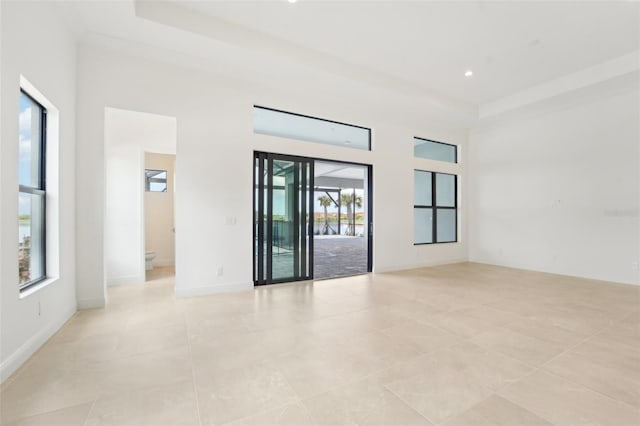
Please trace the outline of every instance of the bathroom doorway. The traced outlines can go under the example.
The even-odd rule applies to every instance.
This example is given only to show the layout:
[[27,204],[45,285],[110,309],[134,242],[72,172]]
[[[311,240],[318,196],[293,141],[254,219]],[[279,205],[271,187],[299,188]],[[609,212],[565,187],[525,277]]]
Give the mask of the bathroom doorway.
[[[104,147],[105,157],[105,220],[104,237],[105,280],[107,285],[141,284],[160,275],[174,275],[175,263],[173,212],[173,201],[176,185],[175,167],[176,161],[177,118],[148,113],[107,107],[104,115],[105,131]],[[152,188],[155,192],[147,192],[147,187]]]
[[150,152],[145,152],[144,156],[145,160],[144,227],[145,239],[145,280],[149,282],[175,275],[175,235],[174,204],[176,186],[175,181],[175,166],[176,158],[175,154],[169,154]]

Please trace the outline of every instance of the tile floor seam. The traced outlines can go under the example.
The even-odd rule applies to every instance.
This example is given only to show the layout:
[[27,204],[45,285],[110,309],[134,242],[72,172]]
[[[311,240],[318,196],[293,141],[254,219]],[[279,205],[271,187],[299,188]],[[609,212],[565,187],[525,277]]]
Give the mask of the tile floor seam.
[[316,420],[316,419],[313,412],[309,406],[305,403],[305,399],[301,399],[300,402],[305,409],[309,414],[310,419],[314,422],[313,423],[317,425],[318,423]]
[[[493,396],[497,396],[499,397],[501,396],[497,394],[497,392],[492,391],[492,393],[486,397],[479,401],[475,403],[471,406],[458,413],[453,414],[443,419],[438,423],[434,423],[434,426],[439,426],[446,423],[451,420],[455,418],[464,414],[475,407]],[[518,405],[519,408],[525,409],[525,408]]]
[[549,359],[538,366],[538,369],[542,369],[546,365],[563,355],[570,352],[577,347],[587,342],[598,335],[605,332],[612,325],[608,325],[604,326],[597,331],[565,349],[565,350]]
[[[493,389],[482,383],[480,383],[477,385],[489,393],[489,395],[484,398],[480,401],[473,405],[475,405],[485,400],[493,395],[497,395],[498,391]],[[438,425],[443,423],[458,415],[463,413],[458,413],[450,416],[444,419],[439,423],[435,422],[432,420],[427,418],[434,426],[438,426]],[[407,402],[398,395],[390,388],[388,386],[394,383],[402,381],[401,380],[397,380],[392,382],[382,385],[401,399],[406,403]],[[456,371],[456,374],[461,375],[465,375],[465,373],[463,372]],[[529,375],[527,374],[515,380],[517,381]],[[449,348],[444,348],[443,351],[447,350]],[[503,385],[502,388],[503,388],[509,385]],[[421,356],[425,356],[424,354]]]
[[[548,420],[541,417],[534,413],[530,410],[518,404],[512,402],[512,401],[508,401],[512,403],[517,407],[535,416],[537,416],[544,420],[548,421],[551,424],[555,425],[555,423],[553,423]],[[491,422],[491,419],[488,417],[483,413],[479,413],[480,416],[489,423]],[[503,398],[501,396],[496,393],[495,396],[499,398]],[[477,404],[474,407],[478,405],[484,401],[482,401]]]
[[521,408],[526,410],[536,415],[554,425],[559,426],[565,426],[560,424],[556,421],[549,418],[543,413],[542,413],[537,410],[525,407],[522,406],[519,402],[515,401],[507,395],[497,393],[498,396],[505,399]]
[[[363,381],[370,379],[375,379],[375,376],[400,364],[408,360],[401,360],[403,361],[398,361],[389,366],[383,367],[378,368],[371,372],[361,376],[351,379],[342,381],[341,383],[326,389],[303,397],[304,396],[299,395],[300,400],[302,401],[317,397],[324,394],[337,390],[345,386],[349,386],[357,383]],[[421,353],[409,359],[413,360],[426,355]]]
[[384,369],[377,370],[371,373],[351,379],[347,380],[340,379],[341,381],[340,383],[330,387],[318,392],[313,393],[303,397],[304,396],[299,395],[297,391],[293,388],[296,393],[301,401],[311,399],[334,391],[346,386],[349,386],[368,379],[375,375],[380,373],[387,368],[382,368]]
[[546,370],[540,370],[540,372],[556,377],[562,380],[574,385],[585,389],[609,400],[625,406],[635,411],[640,415],[640,406],[634,406],[625,401],[620,400],[615,398],[591,387],[587,385],[579,383],[558,374],[554,372]]
[[245,420],[249,419],[255,416],[266,414],[272,411],[281,409],[286,407],[289,405],[297,403],[301,404],[303,402],[299,399],[294,402],[288,402],[274,407],[270,407],[262,410],[259,410],[248,415],[222,423],[221,426],[226,426],[237,422],[241,422]]
[[[199,395],[196,382],[195,373],[195,366],[193,360],[193,355],[192,350],[191,341],[188,336],[188,330],[184,330],[187,334],[187,344],[189,356],[192,384],[193,388],[196,407],[196,414],[199,426],[203,426],[201,416],[199,400]],[[186,319],[184,317],[185,323],[185,328],[187,328]]]
[[427,420],[430,424],[434,426],[438,426],[438,423],[431,419],[425,414],[421,413],[416,409],[413,407],[404,399],[399,395],[395,393],[392,389],[389,388],[387,384],[383,384],[382,387],[389,392],[399,399],[399,400],[411,410],[413,411],[423,418]]
[[[282,377],[287,385],[293,392],[297,397],[298,400],[301,400],[301,396],[294,386],[292,385],[284,371],[279,367],[275,361],[277,357],[272,357],[266,359],[269,363],[273,363],[274,368],[282,375]],[[286,403],[281,406],[287,406],[285,405],[292,403],[290,402]]]
[[[571,346],[562,352],[541,364],[529,373],[522,376],[516,383],[539,372],[545,374],[551,375],[581,388],[585,389],[609,400],[623,405],[632,409],[640,414],[640,407],[635,407],[623,401],[613,398],[610,396],[602,393],[587,386],[573,381],[550,371],[543,369],[544,366],[564,354],[569,352],[575,348],[607,330],[611,325],[607,325],[592,335]],[[521,406],[517,402],[512,400],[505,395],[497,393],[499,396],[504,398],[515,404]],[[555,422],[543,416],[542,414],[533,412],[548,421],[555,424]],[[532,411],[525,407],[521,407],[530,411]],[[506,385],[502,390],[507,389]]]
[[[539,368],[538,367],[527,362],[513,357],[496,349],[489,348],[477,343],[472,341],[476,336],[464,338],[454,334],[454,337],[459,337],[463,341],[467,343],[471,344],[489,353],[494,353],[503,356],[508,359],[522,364],[533,369]],[[429,355],[434,353],[440,350],[445,350],[450,348],[456,346],[456,343],[450,346],[446,346],[442,348],[435,349],[428,352],[422,353],[422,355]],[[429,325],[447,333],[452,334],[452,333],[446,330],[441,329],[434,325]],[[518,332],[516,333],[523,334]]]
[[92,413],[96,404],[97,400],[100,397],[97,397],[92,403],[92,404],[87,414],[83,423],[84,426],[87,426]]

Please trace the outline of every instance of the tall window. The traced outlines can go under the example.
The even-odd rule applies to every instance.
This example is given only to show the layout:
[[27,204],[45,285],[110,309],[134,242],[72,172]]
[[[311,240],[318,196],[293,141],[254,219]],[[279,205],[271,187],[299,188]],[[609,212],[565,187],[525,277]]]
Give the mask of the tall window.
[[19,97],[19,145],[18,172],[19,176],[18,215],[18,281],[20,289],[25,288],[42,280],[46,277],[45,227],[46,193],[45,170],[45,152],[46,120],[47,112],[45,108],[24,91],[21,91]]
[[453,242],[457,242],[457,176],[450,174],[414,170],[414,244],[423,244]]

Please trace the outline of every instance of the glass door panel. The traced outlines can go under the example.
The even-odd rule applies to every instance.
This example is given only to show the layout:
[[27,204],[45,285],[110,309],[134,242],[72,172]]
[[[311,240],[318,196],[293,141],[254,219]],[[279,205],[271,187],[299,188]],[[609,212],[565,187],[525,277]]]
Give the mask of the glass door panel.
[[309,234],[312,206],[310,192],[312,185],[312,164],[310,160],[284,155],[257,153],[255,158],[254,243],[255,256],[254,269],[254,280],[256,285],[310,279],[312,270],[310,258],[312,238]]

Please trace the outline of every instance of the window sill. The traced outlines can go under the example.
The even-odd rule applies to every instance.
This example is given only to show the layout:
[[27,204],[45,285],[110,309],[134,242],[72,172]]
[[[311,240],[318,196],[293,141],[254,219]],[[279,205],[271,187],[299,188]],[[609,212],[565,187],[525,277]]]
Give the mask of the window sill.
[[51,284],[59,280],[59,277],[52,277],[44,279],[40,282],[29,287],[19,292],[19,299],[24,299],[46,287]]
[[442,241],[444,242],[439,242],[421,243],[413,243],[414,246],[434,245],[443,244],[450,244],[457,243],[460,241]]

